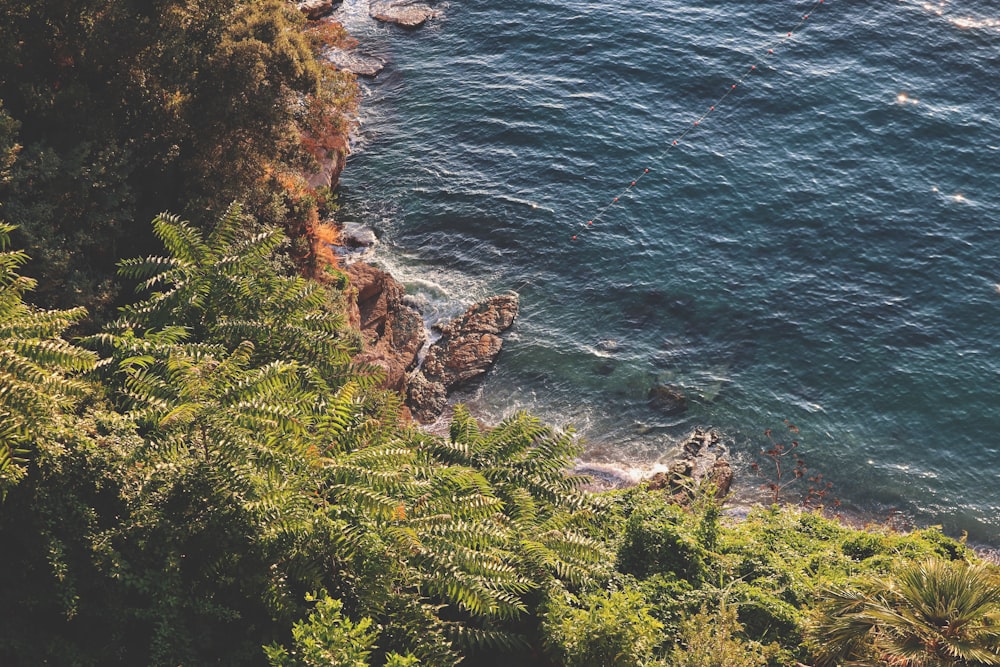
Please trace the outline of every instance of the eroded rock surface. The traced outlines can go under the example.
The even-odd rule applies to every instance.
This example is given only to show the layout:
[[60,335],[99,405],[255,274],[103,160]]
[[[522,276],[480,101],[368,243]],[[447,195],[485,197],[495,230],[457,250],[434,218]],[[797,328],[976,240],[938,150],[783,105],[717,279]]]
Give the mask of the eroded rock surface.
[[323,51],[323,57],[339,70],[346,71],[360,76],[375,77],[384,69],[385,63],[381,58],[360,53],[353,49],[329,48]]
[[307,182],[311,188],[324,187],[335,189],[338,185],[340,176],[345,166],[348,152],[346,148],[327,151],[326,157],[317,160],[317,171],[305,174]]
[[441,382],[429,382],[422,373],[417,372],[410,379],[407,386],[406,404],[410,409],[412,416],[421,423],[429,423],[434,421],[443,411],[447,403],[447,391]]
[[495,361],[503,345],[500,334],[512,325],[517,315],[519,305],[517,296],[513,294],[495,296],[473,305],[465,313],[442,328],[440,339],[430,346],[422,367],[411,380],[407,400],[413,414],[422,422],[433,421],[445,406],[441,396],[456,387],[485,374]]
[[335,5],[340,3],[332,0],[304,0],[295,3],[298,9],[310,19],[315,20],[320,18],[332,12]]
[[409,28],[415,28],[420,26],[435,15],[435,11],[428,5],[410,0],[380,0],[369,3],[369,13],[372,18],[380,21],[392,23]]
[[674,502],[686,504],[693,500],[696,490],[708,481],[716,486],[716,498],[723,498],[730,492],[733,479],[733,471],[725,448],[717,431],[697,429],[682,443],[683,453],[681,458],[671,464],[667,472],[657,473],[646,482],[648,490],[661,490],[671,495]]
[[365,349],[356,359],[360,362],[374,365],[382,368],[385,374],[383,385],[389,389],[404,391],[408,373],[417,365],[418,355],[426,340],[426,334],[421,316],[418,312],[403,302],[405,291],[402,285],[389,274],[363,262],[355,262],[346,269],[356,293],[356,298],[350,310],[351,322],[360,329],[365,343]]

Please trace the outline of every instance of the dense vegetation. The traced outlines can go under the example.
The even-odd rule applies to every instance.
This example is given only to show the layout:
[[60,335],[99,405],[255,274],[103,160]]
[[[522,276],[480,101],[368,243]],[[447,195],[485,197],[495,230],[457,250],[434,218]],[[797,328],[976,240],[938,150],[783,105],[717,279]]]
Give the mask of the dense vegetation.
[[353,79],[320,64],[313,55],[313,42],[338,36],[305,34],[299,12],[281,0],[214,0],[196,3],[179,0],[55,0],[43,2],[0,1],[0,217],[17,227],[16,240],[31,256],[30,274],[44,278],[34,298],[50,306],[89,305],[104,309],[117,298],[113,267],[118,259],[154,249],[146,222],[163,210],[176,210],[199,226],[210,223],[232,200],[241,199],[257,217],[271,224],[286,225],[300,236],[310,217],[294,175],[323,149],[343,150],[343,146],[325,143],[353,102]]
[[[490,429],[458,407],[446,436],[427,434],[402,418],[399,397],[380,389],[378,372],[354,362],[360,338],[345,322],[351,287],[344,280],[315,280],[302,272],[327,275],[308,241],[322,195],[306,188],[294,172],[338,144],[319,139],[346,122],[351,82],[315,64],[297,16],[275,0],[156,1],[90,0],[19,4],[1,0],[0,212],[11,224],[0,225],[0,579],[4,613],[0,629],[0,665],[390,665],[745,666],[768,665],[1000,665],[1000,578],[963,545],[930,528],[907,534],[849,529],[817,513],[761,507],[743,521],[727,521],[711,488],[700,489],[688,508],[641,488],[590,496],[568,471],[577,452],[574,438],[521,413]],[[122,284],[136,293],[82,338],[67,333],[87,316],[81,304],[105,306]],[[149,256],[118,258],[122,248],[149,248]],[[340,38],[332,28],[315,39]]]

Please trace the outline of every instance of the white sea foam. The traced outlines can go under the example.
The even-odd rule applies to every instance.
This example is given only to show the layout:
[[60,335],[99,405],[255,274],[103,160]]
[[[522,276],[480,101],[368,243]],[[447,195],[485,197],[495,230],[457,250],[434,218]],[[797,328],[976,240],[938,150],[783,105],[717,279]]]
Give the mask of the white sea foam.
[[1000,30],[1000,19],[992,18],[959,17],[949,19],[952,24],[962,29],[968,29],[972,30],[979,29],[985,29]]
[[949,9],[949,2],[923,2],[919,5],[922,9],[930,13],[944,18],[954,26],[964,30],[1000,30],[1000,18],[986,17],[978,17],[969,15],[959,16],[954,16]]

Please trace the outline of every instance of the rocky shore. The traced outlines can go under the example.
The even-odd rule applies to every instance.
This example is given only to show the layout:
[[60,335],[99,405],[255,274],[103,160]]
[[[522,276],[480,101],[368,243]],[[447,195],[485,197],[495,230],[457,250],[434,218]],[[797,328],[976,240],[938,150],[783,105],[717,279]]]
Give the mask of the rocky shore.
[[[422,423],[431,423],[441,415],[452,391],[483,376],[495,362],[503,346],[501,334],[511,327],[517,317],[519,304],[517,294],[497,295],[470,306],[463,315],[431,332],[426,331],[422,314],[407,301],[404,287],[387,272],[355,258],[345,269],[351,285],[349,320],[362,334],[364,348],[356,361],[381,369],[383,386],[402,395],[412,417]],[[411,28],[421,25],[436,14],[429,5],[405,0],[371,0],[368,13],[375,19]],[[321,56],[339,68],[357,75],[376,76],[385,62],[352,49],[325,50]],[[306,176],[310,186],[336,188],[346,163],[346,152],[332,151],[326,160],[320,161],[319,170]],[[345,248],[365,250],[378,242],[372,231],[357,225],[342,225],[340,236]],[[340,3],[329,0],[308,0],[294,3],[309,20],[322,21]],[[342,145],[349,145],[348,137],[338,137]]]
[[472,305],[458,318],[439,328],[437,340],[431,342],[421,314],[405,300],[405,288],[388,273],[359,260],[347,267],[353,294],[350,305],[350,320],[362,332],[365,348],[356,360],[382,369],[384,387],[402,393],[412,416],[421,423],[432,423],[444,411],[448,395],[457,388],[482,377],[495,362],[503,346],[502,333],[511,327],[518,313],[518,299],[516,294],[498,295]]
[[[369,0],[369,15],[373,18],[380,21],[399,25],[405,28],[416,28],[437,15],[435,9],[428,5],[416,0]],[[319,20],[328,15],[340,4],[342,0],[309,0],[297,1],[293,0],[293,4],[310,20]]]
[[[350,283],[349,319],[361,333],[364,347],[357,361],[380,369],[383,387],[400,393],[411,418],[426,425],[435,422],[445,410],[450,393],[483,377],[495,363],[503,347],[502,334],[515,323],[520,303],[515,293],[497,295],[471,305],[461,316],[428,332],[421,313],[406,296],[405,287],[390,274],[364,261],[377,240],[373,231],[351,222],[340,226],[341,251]],[[695,491],[709,481],[716,486],[718,498],[729,494],[734,472],[717,431],[697,429],[683,441],[680,458],[648,480],[630,480],[613,471],[582,466],[577,470],[593,476],[595,490],[643,484],[654,490],[663,490],[681,504],[692,501]],[[369,0],[369,14],[373,19],[410,28],[418,27],[437,14],[429,5],[409,0]],[[377,77],[386,63],[355,48],[327,48],[321,56],[337,68],[361,76]],[[688,404],[682,390],[667,384],[658,384],[649,391],[649,405],[670,416],[685,412]],[[346,152],[334,152],[308,180],[312,186],[336,187],[346,163]],[[341,3],[330,0],[309,0],[293,3],[312,21],[323,21]],[[343,145],[349,146],[348,137],[341,137]]]

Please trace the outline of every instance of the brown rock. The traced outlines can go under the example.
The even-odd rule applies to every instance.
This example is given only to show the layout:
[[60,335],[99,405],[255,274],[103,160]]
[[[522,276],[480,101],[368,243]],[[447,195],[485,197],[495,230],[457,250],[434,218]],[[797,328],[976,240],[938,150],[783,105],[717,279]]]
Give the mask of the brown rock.
[[[321,187],[336,188],[346,163],[348,151],[336,149],[328,151],[325,158],[317,159],[317,170],[305,174],[308,185],[313,188]],[[338,139],[338,143],[347,143]]]
[[300,11],[306,15],[308,19],[316,20],[332,12],[335,2],[332,0],[304,0],[295,3]]
[[733,471],[718,432],[710,430],[695,429],[682,444],[683,456],[671,463],[667,472],[656,473],[645,482],[649,490],[660,490],[671,495],[672,502],[685,505],[694,499],[697,489],[707,482],[711,482],[716,488],[715,498],[722,499],[729,493],[733,480]]
[[433,422],[445,408],[447,400],[447,393],[444,385],[439,382],[429,382],[422,372],[418,371],[409,379],[407,387],[407,403],[414,418],[423,423]]
[[385,1],[371,2],[369,6],[369,13],[371,17],[380,21],[393,23],[408,28],[417,28],[435,15],[435,11],[428,5],[408,0],[389,0]]
[[451,339],[443,347],[436,343],[431,347],[423,366],[425,375],[430,379],[441,383],[449,389],[485,373],[492,364],[502,347],[502,339],[493,334],[472,334]]
[[518,311],[518,299],[516,295],[511,294],[492,297],[472,306],[460,317],[441,328],[441,338],[430,347],[420,371],[411,377],[407,393],[407,402],[417,419],[426,423],[434,420],[444,408],[447,392],[459,385],[485,374],[500,352],[503,342],[499,335],[513,324]]
[[374,77],[381,73],[385,66],[385,62],[379,58],[359,53],[353,49],[333,48],[328,48],[321,55],[339,70],[366,77]]
[[365,350],[357,357],[357,361],[381,367],[385,373],[383,387],[400,391],[404,389],[407,373],[416,366],[419,352],[427,338],[422,319],[417,311],[403,303],[405,292],[402,285],[385,272],[362,262],[356,262],[348,267],[347,271],[357,295],[349,312],[352,323],[360,329],[365,343]]
[[650,478],[646,482],[647,489],[651,491],[665,490],[669,488],[669,475],[664,472],[657,472]]
[[716,486],[716,498],[722,498],[729,494],[734,477],[734,472],[728,458],[720,457],[714,463],[708,475],[708,479]]
[[494,362],[502,347],[503,342],[499,335],[512,325],[518,311],[518,299],[516,295],[510,294],[492,297],[469,308],[464,315],[442,328],[441,338],[431,346],[422,368],[424,374],[429,381],[442,383],[449,390],[460,384],[484,374]]

